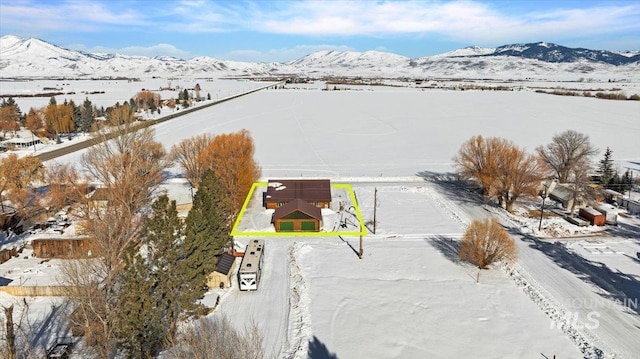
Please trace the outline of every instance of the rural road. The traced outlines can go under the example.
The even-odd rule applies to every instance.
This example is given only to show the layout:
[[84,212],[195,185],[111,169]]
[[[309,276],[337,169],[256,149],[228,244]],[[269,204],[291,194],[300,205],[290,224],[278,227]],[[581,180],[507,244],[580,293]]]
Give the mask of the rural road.
[[[155,119],[141,122],[131,128],[132,132],[142,128],[151,126],[210,107],[234,99],[265,89],[284,84],[284,81],[281,82],[273,83],[244,92],[226,97],[206,104],[188,108],[172,114]],[[99,138],[94,138],[49,151],[36,154],[35,157],[39,158],[42,162],[57,158],[86,148],[94,145],[102,141],[110,139],[114,137],[113,135],[109,135]]]

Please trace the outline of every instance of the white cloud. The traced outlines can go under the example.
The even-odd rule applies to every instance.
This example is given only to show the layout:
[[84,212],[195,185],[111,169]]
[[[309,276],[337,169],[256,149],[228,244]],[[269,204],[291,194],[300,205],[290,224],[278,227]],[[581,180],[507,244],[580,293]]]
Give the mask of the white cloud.
[[612,33],[623,30],[640,30],[640,5],[618,6],[603,6],[579,9],[566,9],[518,14],[502,12],[488,4],[475,1],[429,2],[424,1],[414,2],[376,2],[360,1],[332,2],[304,1],[302,2],[284,2],[290,6],[274,12],[265,12],[261,14],[263,26],[253,28],[257,31],[295,35],[355,35],[378,36],[398,34],[423,34],[428,33],[439,34],[453,40],[501,43],[530,38],[544,39],[571,34],[586,36],[593,34]]
[[161,56],[170,56],[182,59],[187,59],[191,57],[189,53],[169,44],[164,44],[162,43],[146,47],[144,46],[133,46],[121,48],[113,48],[98,46],[94,47],[90,47],[80,44],[67,45],[68,48],[82,51],[90,53],[96,53],[119,54],[133,56],[146,56],[150,57]]
[[0,18],[5,25],[14,28],[33,31],[42,30],[71,30],[81,32],[96,31],[107,26],[145,26],[151,24],[144,15],[134,9],[115,9],[99,2],[79,1],[53,2],[46,1],[42,2],[21,1],[17,2],[3,1],[0,13]]
[[353,51],[353,49],[347,46],[335,45],[300,45],[292,48],[285,48],[271,49],[267,51],[243,50],[239,50],[217,55],[213,57],[226,60],[249,62],[286,62],[296,60],[313,52],[326,50],[341,51]]

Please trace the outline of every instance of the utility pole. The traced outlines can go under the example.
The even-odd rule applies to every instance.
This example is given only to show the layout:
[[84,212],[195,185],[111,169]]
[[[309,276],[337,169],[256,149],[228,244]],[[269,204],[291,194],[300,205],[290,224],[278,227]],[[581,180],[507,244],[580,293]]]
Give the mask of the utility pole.
[[361,233],[359,243],[359,254],[358,252],[359,259],[362,259],[363,255],[363,237]]
[[377,186],[374,191],[374,204],[373,223],[373,234],[377,233],[376,232],[376,228],[377,222],[376,218],[377,206]]
[[538,230],[539,232],[541,229],[541,227],[543,216],[545,201],[549,194],[550,193],[552,192],[555,187],[556,183],[554,178],[549,184],[546,180],[542,182],[543,190],[540,195],[542,198],[542,204],[540,218]]

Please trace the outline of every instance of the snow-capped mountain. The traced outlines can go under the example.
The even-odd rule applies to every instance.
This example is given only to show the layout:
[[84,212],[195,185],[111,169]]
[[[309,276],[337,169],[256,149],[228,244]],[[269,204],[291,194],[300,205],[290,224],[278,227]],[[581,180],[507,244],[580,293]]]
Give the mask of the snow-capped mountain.
[[552,77],[576,78],[580,77],[607,78],[640,78],[640,51],[616,52],[565,47],[545,42],[507,45],[494,48],[468,47],[438,55],[412,59],[392,53],[376,51],[359,52],[347,51],[320,51],[309,54],[297,60],[285,63],[256,63],[228,61],[207,57],[195,57],[187,60],[164,56],[155,57],[131,56],[116,54],[94,54],[66,49],[35,38],[24,39],[8,35],[0,38],[0,78],[45,77],[86,78],[109,77],[152,77],[199,76],[210,77],[235,76],[239,77],[291,75],[310,76],[350,76],[397,78],[402,77],[422,78],[426,77],[537,78]]
[[496,48],[494,52],[484,56],[495,56],[499,55],[519,57],[539,60],[552,63],[565,62],[591,61],[613,65],[623,65],[635,62],[640,61],[640,55],[625,56],[621,54],[609,51],[601,50],[592,50],[581,48],[570,48],[550,43],[540,42],[539,43],[529,44],[506,45]]

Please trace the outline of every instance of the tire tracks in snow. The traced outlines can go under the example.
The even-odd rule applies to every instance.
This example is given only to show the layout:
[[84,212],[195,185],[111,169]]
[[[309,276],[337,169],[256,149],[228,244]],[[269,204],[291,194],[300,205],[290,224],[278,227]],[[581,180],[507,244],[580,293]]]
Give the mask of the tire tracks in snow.
[[308,352],[308,346],[312,336],[310,306],[309,288],[296,259],[300,254],[300,251],[306,248],[311,249],[307,244],[296,242],[290,247],[288,255],[289,259],[289,307],[290,307],[288,320],[289,326],[287,332],[287,349],[281,357],[288,359],[303,359],[307,358]]

